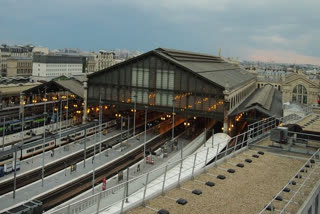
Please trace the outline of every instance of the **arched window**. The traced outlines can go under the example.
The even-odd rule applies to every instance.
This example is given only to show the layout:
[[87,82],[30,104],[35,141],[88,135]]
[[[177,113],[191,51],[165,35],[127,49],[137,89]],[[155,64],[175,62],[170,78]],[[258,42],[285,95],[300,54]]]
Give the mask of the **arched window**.
[[292,95],[292,102],[295,102],[303,104],[307,104],[307,92],[306,88],[302,85],[296,85],[298,86],[294,87]]

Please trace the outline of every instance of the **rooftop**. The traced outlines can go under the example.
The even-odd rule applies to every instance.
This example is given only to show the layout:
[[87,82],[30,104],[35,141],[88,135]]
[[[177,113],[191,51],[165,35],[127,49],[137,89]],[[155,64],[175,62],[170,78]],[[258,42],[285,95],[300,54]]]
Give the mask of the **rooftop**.
[[[181,184],[180,188],[176,188],[166,192],[165,196],[159,196],[147,202],[146,207],[141,206],[128,212],[128,214],[149,213],[154,213],[155,210],[165,209],[172,213],[184,214],[201,213],[259,213],[269,202],[296,174],[299,169],[303,167],[310,155],[295,155],[293,152],[288,155],[284,155],[280,153],[264,151],[264,155],[258,154],[258,150],[251,148],[240,153],[209,169],[207,173],[202,173],[193,179]],[[293,186],[292,184],[290,193],[283,193],[282,196],[287,201],[299,187],[299,185]],[[187,205],[180,205],[175,202],[180,198],[187,200]],[[202,195],[196,195],[192,193],[193,189],[202,191]],[[277,210],[281,209],[284,205],[280,203],[274,204]],[[289,207],[290,211],[296,212],[300,206]],[[215,184],[212,188],[204,184],[209,181]],[[223,174],[226,178],[222,181],[216,177]],[[243,168],[237,167],[238,162],[244,164]],[[234,173],[226,172],[230,168],[235,169]],[[245,159],[251,159],[252,163],[245,162]],[[316,178],[313,178],[313,185],[317,182]],[[253,158],[252,155],[258,155],[258,158]],[[308,194],[302,197],[307,198]],[[319,180],[320,175],[316,175]]]
[[[273,88],[274,87],[270,85],[266,85],[262,88],[257,89],[249,96],[235,109],[229,114],[231,115],[235,115],[245,111],[248,111],[254,109],[269,116],[273,116],[275,115],[278,117],[282,117],[282,97],[281,92]],[[268,94],[268,96],[264,95]]]
[[216,84],[221,86],[226,89],[232,89],[237,87],[255,78],[255,76],[246,71],[242,69],[237,65],[229,63],[224,60],[220,57],[211,55],[197,53],[177,50],[171,49],[160,48],[153,50],[160,54],[170,60],[204,77],[205,78],[210,80]]

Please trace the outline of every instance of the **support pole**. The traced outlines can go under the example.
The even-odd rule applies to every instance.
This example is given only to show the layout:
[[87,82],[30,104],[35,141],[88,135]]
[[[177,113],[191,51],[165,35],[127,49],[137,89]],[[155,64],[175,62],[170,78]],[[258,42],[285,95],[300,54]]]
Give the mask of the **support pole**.
[[121,122],[120,120],[121,128],[121,143],[122,141],[122,137],[123,123],[123,116],[121,116]]
[[214,146],[214,129],[212,129],[212,149]]
[[136,101],[137,95],[135,95],[134,98],[135,98],[134,105],[134,112],[133,127],[133,136],[135,136],[135,126],[136,120],[135,122],[136,118]]
[[98,214],[99,212],[100,206],[101,196],[102,192],[100,192],[98,196],[97,208],[96,213]]
[[164,176],[162,188],[162,195],[164,196],[165,183],[166,179],[168,165],[166,165],[165,168]]
[[180,164],[180,166],[178,178],[178,187],[180,187],[180,180],[182,171],[183,159],[181,159]]
[[59,126],[60,130],[59,134],[60,136],[60,145],[58,146],[61,146],[61,137],[62,131],[61,133],[62,125],[62,102],[64,101],[60,100],[60,126],[59,124],[60,128]]
[[130,202],[129,201],[128,199],[129,195],[129,166],[127,169],[127,175],[126,190],[126,203]]
[[204,171],[207,172],[207,168],[206,168],[208,160],[209,148],[207,148],[206,156],[205,161]]
[[2,151],[4,151],[5,143],[5,133],[6,131],[5,128],[6,130],[5,123],[6,120],[4,115],[3,120],[3,132],[2,130],[3,134],[2,132],[3,136],[2,135],[3,142]]
[[15,151],[14,166],[14,184],[13,197],[15,200],[16,190],[16,168],[17,154],[17,147],[15,144]]
[[192,179],[194,179],[194,171],[196,163],[197,153],[194,155],[194,161],[192,171]]
[[147,128],[146,130],[147,124],[147,108],[149,107],[145,106],[145,125],[144,140],[144,161],[146,161],[146,143],[147,139],[146,141],[146,136]]
[[68,104],[69,95],[69,91],[67,91],[67,105],[66,118],[66,124],[67,122],[66,128],[68,125],[68,108],[69,102]]
[[87,135],[86,128],[85,130],[85,134],[84,147],[84,169],[86,165],[86,149]]
[[[46,131],[46,113],[47,115],[46,110],[46,102],[45,100],[44,106],[44,130],[42,150],[42,178],[41,176],[42,180],[42,188],[44,185],[44,165],[45,159],[44,161],[45,155],[45,147],[44,149],[45,145]],[[45,98],[46,100],[46,86],[45,88]]]
[[143,206],[146,206],[145,198],[147,189],[148,182],[149,176],[149,172],[148,172],[146,177],[146,181],[143,195]]
[[174,127],[175,119],[174,121],[175,117],[175,100],[173,100],[173,106],[172,121],[172,139],[171,137],[173,143],[174,137]]
[[99,158],[101,161],[101,151],[102,135],[102,107],[101,96],[101,92],[100,94],[99,109]]

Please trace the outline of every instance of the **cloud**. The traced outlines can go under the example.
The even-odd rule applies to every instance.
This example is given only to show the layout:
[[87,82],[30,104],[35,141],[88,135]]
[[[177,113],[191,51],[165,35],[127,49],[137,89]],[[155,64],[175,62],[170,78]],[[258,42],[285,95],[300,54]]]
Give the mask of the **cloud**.
[[309,64],[320,65],[320,57],[316,57],[303,55],[297,53],[293,51],[279,50],[271,50],[251,49],[253,50],[248,50],[248,58],[251,60],[267,62],[273,62],[281,63],[302,64]]
[[[238,56],[242,58],[247,58],[253,54],[246,50],[281,50],[289,57],[305,56],[320,57],[320,31],[319,27],[320,19],[320,0],[301,1],[283,0],[244,0],[240,1],[232,0],[120,0],[22,0],[1,0],[0,13],[0,24],[6,28],[0,28],[1,41],[20,41],[30,42],[54,48],[67,47],[78,47],[83,49],[120,48],[134,49],[147,51],[158,46],[210,53],[216,53],[217,48],[222,47],[224,56]],[[292,59],[286,58],[292,63]]]

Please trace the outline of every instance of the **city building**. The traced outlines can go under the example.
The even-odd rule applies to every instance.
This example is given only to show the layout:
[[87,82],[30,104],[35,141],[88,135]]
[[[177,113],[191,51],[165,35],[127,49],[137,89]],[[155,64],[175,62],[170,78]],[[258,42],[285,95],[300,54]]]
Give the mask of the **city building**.
[[11,46],[5,45],[7,44],[2,44],[0,47],[0,68],[1,76],[7,76],[7,61],[9,57],[32,57],[32,53],[33,47],[32,45],[20,46],[22,45]]
[[88,65],[87,63],[88,68],[88,72],[93,72],[101,70],[109,67],[115,64],[115,56],[114,52],[109,52],[104,50],[100,50],[98,53],[92,52],[88,57]]
[[301,73],[293,73],[287,76],[282,84],[282,88],[283,96],[282,94],[283,102],[283,103],[290,102],[301,104],[303,105],[316,104],[319,98],[320,92],[319,84],[319,80],[311,80],[304,74],[300,72]]
[[23,76],[31,76],[32,74],[32,57],[9,57],[7,60],[7,75],[8,77]]
[[34,55],[33,60],[33,68],[32,75],[35,80],[46,80],[48,81],[56,77],[63,76],[65,76],[70,77],[74,75],[78,75],[83,73],[83,66],[85,59],[86,58],[81,56],[61,55]]
[[45,47],[34,47],[32,51],[33,54],[41,54],[48,55],[49,53],[49,48]]

